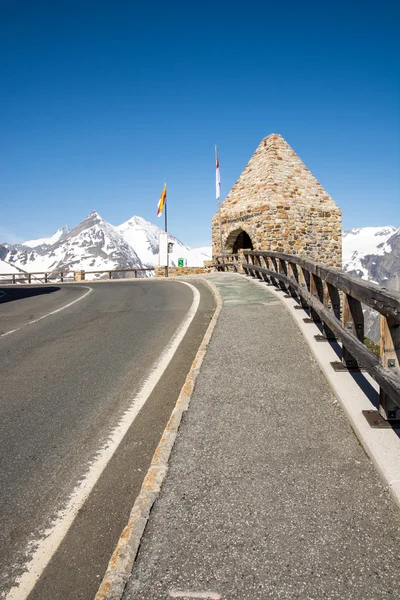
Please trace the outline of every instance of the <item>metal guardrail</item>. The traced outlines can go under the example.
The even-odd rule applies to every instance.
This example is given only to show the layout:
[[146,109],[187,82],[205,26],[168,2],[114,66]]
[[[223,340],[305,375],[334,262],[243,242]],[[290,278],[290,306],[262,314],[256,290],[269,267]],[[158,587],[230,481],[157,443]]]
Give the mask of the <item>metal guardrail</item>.
[[[301,306],[310,310],[310,320],[322,323],[324,337],[328,339],[337,338],[342,342],[342,364],[345,368],[353,370],[363,368],[380,384],[380,412],[386,419],[395,420],[400,419],[400,369],[399,365],[400,345],[400,294],[385,289],[337,270],[319,265],[313,261],[293,255],[273,252],[245,251],[242,266],[245,273],[277,286],[288,294],[299,299]],[[374,308],[380,315],[380,358],[371,352],[364,343],[364,316],[361,304]]]

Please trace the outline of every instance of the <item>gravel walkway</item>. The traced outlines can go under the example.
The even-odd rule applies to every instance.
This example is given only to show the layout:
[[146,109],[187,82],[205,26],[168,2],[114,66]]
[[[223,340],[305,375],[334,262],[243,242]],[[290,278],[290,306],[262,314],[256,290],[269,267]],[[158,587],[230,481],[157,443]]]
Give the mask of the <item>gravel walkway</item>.
[[214,600],[302,599],[306,600],[339,599],[375,600],[400,598],[400,515],[351,429],[299,330],[281,302],[263,288],[235,275],[215,274],[210,276],[222,294],[224,305],[199,376],[189,410],[184,417],[161,494],[152,512],[132,574],[123,596],[124,600],[166,600],[170,598],[202,598]]

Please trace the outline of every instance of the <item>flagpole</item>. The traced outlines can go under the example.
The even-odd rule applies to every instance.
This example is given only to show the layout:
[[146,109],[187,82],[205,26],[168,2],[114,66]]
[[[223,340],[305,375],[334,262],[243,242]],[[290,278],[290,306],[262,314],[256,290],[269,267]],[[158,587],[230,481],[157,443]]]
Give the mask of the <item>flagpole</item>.
[[[224,258],[224,251],[222,239],[222,230],[221,213],[220,192],[220,184],[219,187],[218,206],[219,222],[220,242],[221,253]],[[215,145],[215,156],[216,166],[218,163],[218,152],[217,145]],[[219,164],[218,167],[219,169]]]
[[[165,231],[167,234],[167,264],[165,267],[165,277],[168,277],[169,273],[169,265],[168,238],[167,219],[167,197],[165,197],[164,211],[165,215]],[[166,190],[166,180],[164,180],[164,187]]]

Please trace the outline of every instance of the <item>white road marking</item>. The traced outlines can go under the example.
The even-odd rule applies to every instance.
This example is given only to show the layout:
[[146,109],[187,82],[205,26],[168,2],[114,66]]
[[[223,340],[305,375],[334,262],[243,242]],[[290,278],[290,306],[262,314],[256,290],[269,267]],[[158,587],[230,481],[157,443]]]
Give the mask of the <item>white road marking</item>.
[[92,292],[92,289],[87,286],[78,286],[84,288],[88,290],[86,293],[65,305],[38,318],[28,322],[15,329],[11,330],[0,335],[0,337],[5,337],[3,336],[9,335],[27,326],[31,325],[40,321],[69,307],[78,302],[82,300],[89,294]]
[[200,592],[178,591],[170,591],[168,595],[172,598],[193,598],[209,600],[220,600],[221,596],[217,593],[213,592]]
[[7,600],[26,600],[47,565],[57,550],[72,524],[78,512],[84,504],[90,493],[137,416],[158,383],[177,350],[196,314],[200,303],[200,293],[194,286],[186,282],[178,282],[191,288],[194,296],[190,307],[179,327],[152,368],[142,387],[132,400],[130,406],[124,414],[117,425],[110,433],[102,448],[98,451],[86,474],[73,491],[68,501],[66,508],[60,511],[49,529],[43,533],[43,538],[31,541],[31,545],[35,550],[31,560],[25,566],[26,571],[16,580],[16,584],[6,596]]

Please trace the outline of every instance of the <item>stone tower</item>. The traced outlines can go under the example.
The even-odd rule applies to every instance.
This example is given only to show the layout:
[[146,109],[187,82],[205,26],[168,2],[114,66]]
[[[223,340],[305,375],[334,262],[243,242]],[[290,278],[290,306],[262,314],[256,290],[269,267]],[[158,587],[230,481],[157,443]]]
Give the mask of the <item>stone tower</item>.
[[[341,268],[342,264],[341,244],[342,232],[341,210],[283,138],[277,134],[272,134],[263,139],[244,170],[221,206],[221,225],[223,250],[226,254],[235,253],[240,248],[252,248],[256,250],[268,250],[305,256],[325,265]],[[212,227],[213,256],[222,254],[219,217],[218,213],[213,217]]]

